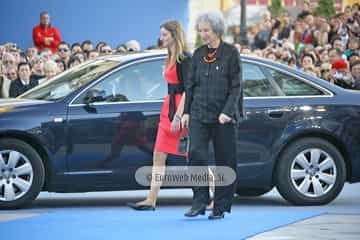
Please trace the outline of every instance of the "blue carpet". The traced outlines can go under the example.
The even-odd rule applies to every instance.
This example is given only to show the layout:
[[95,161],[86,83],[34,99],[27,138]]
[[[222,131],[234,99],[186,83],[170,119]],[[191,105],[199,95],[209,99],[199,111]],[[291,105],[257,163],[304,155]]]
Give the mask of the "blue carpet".
[[119,208],[112,210],[71,210],[67,211],[61,210],[47,213],[38,216],[7,222],[0,223],[0,233],[1,239],[12,240],[33,239],[40,240],[44,239],[57,240],[65,240],[98,239],[111,240],[128,239],[132,240],[153,239],[160,240],[165,239],[169,240],[202,239],[210,240],[215,239],[243,239],[256,234],[322,214],[323,212],[297,210],[253,211],[234,208],[232,213],[225,216],[225,219],[213,221],[207,220],[207,215],[195,218],[187,218],[183,217],[185,209],[175,208],[177,209],[159,209],[154,212],[139,212],[128,209]]

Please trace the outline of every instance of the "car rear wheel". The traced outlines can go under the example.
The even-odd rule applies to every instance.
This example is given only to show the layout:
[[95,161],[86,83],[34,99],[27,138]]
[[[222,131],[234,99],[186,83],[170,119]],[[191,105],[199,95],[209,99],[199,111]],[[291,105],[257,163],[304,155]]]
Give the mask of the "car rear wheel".
[[276,186],[280,194],[289,202],[296,205],[317,205],[326,204],[335,199],[342,190],[346,177],[346,169],[345,162],[342,156],[335,146],[325,140],[318,138],[304,138],[293,143],[285,149],[277,164],[275,175]]
[[39,155],[30,145],[22,141],[15,139],[5,138],[7,139],[0,139],[0,209],[14,209],[24,207],[32,202],[39,194],[43,186],[45,173],[43,164]]

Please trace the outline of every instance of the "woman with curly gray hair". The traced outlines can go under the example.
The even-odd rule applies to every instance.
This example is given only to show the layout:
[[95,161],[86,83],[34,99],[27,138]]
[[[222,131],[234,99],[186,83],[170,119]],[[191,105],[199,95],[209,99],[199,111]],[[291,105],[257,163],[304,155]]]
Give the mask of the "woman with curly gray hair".
[[[196,21],[196,28],[202,40],[205,44],[195,50],[192,60],[192,64],[190,72],[190,78],[185,90],[186,96],[184,110],[184,114],[182,118],[182,126],[190,128],[190,140],[189,161],[191,166],[208,166],[208,144],[211,139],[214,143],[215,161],[217,166],[227,167],[228,171],[231,171],[235,177],[232,181],[222,186],[215,186],[214,207],[209,219],[219,219],[223,218],[225,212],[230,212],[236,185],[236,124],[243,116],[242,105],[242,90],[240,64],[240,55],[237,49],[233,46],[221,40],[225,30],[224,18],[220,12],[210,12],[199,15]],[[209,202],[209,186],[195,186],[193,189],[193,201],[191,209],[184,215],[188,217],[193,217],[201,214],[205,214],[206,206]]]

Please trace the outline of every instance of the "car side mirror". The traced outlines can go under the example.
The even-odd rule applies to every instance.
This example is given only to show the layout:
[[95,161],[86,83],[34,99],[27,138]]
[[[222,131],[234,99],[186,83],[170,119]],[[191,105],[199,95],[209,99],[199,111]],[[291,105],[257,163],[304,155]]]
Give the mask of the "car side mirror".
[[88,90],[84,99],[84,103],[88,105],[95,102],[102,102],[106,100],[105,96],[106,96],[105,92],[104,90],[100,90],[95,88],[92,88]]

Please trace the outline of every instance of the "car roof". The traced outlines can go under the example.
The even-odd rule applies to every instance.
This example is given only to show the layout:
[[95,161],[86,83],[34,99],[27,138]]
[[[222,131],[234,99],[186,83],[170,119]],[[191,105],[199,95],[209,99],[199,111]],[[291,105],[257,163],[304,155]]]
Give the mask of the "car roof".
[[134,60],[136,60],[144,58],[161,57],[165,57],[167,53],[167,51],[165,50],[150,50],[148,51],[136,53],[131,53],[124,55],[114,55],[103,57],[106,59],[121,62],[126,62]]
[[248,61],[266,65],[276,69],[279,69],[295,75],[299,77],[310,81],[321,86],[333,92],[337,93],[342,92],[340,93],[346,92],[346,90],[334,84],[310,74],[305,72],[301,70],[281,63],[266,59],[252,56],[245,55],[241,55],[242,60],[248,60]]
[[[250,62],[254,62],[258,64],[262,64],[277,69],[279,69],[298,76],[307,80],[310,80],[315,83],[319,85],[328,89],[329,90],[337,93],[347,91],[342,88],[325,80],[319,78],[304,72],[300,70],[280,63],[266,59],[254,56],[245,55],[241,55],[242,61]],[[123,63],[130,62],[136,60],[149,58],[160,57],[166,57],[167,53],[167,50],[149,50],[144,52],[125,54],[127,55],[115,55],[100,57],[101,58],[109,60],[118,61],[119,63]]]

